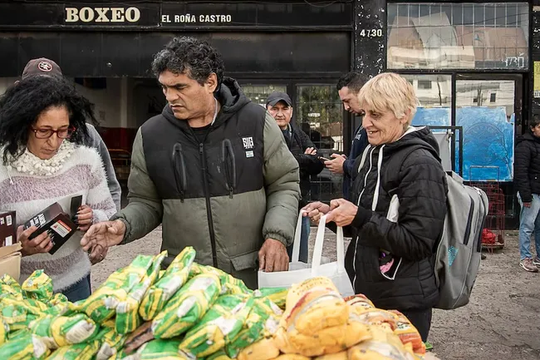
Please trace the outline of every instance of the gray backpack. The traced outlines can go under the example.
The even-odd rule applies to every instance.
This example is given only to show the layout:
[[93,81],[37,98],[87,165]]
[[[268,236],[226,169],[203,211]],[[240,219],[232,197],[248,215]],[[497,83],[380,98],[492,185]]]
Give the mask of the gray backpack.
[[463,179],[458,175],[452,172],[447,178],[448,187],[447,214],[445,219],[443,232],[437,248],[434,269],[440,293],[440,300],[435,307],[441,309],[455,309],[465,305],[469,302],[471,292],[477,276],[481,260],[481,238],[485,220],[488,214],[489,206],[487,195],[483,190],[463,184]]

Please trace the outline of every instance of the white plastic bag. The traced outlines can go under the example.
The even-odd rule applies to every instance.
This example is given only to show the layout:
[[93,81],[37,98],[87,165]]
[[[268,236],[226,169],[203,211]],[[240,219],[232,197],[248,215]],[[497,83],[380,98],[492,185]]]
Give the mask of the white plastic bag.
[[322,252],[324,243],[324,239],[326,220],[326,215],[322,216],[319,222],[311,265],[299,261],[299,255],[302,215],[300,214],[296,230],[291,261],[289,265],[289,271],[281,272],[258,272],[258,284],[259,288],[268,287],[289,287],[295,284],[314,277],[323,276],[330,278],[344,297],[354,295],[354,291],[351,283],[344,266],[344,249],[343,228],[337,227],[336,237],[337,261],[325,264],[321,264]]

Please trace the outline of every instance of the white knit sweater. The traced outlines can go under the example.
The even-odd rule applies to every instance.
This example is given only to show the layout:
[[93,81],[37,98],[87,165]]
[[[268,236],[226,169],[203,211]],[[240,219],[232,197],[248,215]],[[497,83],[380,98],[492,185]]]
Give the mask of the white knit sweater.
[[[0,209],[16,210],[17,225],[22,225],[33,216],[55,202],[59,203],[66,213],[70,211],[70,204],[72,196],[83,195],[82,203],[91,207],[93,211],[94,223],[108,220],[115,212],[115,205],[109,192],[105,173],[101,159],[94,149],[77,145],[55,173],[46,175],[31,175],[29,171],[21,172],[10,166],[0,165]],[[87,255],[80,246],[81,232],[77,231],[53,256],[47,253],[23,257],[21,267],[21,282],[28,278],[35,269],[42,269],[52,278],[55,291],[61,291],[76,283],[89,274],[91,265]],[[39,158],[33,158],[34,162],[40,162]]]

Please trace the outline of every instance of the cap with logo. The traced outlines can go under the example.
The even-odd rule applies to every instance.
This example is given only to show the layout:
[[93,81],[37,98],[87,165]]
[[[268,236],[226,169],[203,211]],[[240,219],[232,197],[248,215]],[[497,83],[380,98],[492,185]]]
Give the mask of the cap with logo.
[[275,106],[278,102],[282,101],[286,103],[288,106],[292,106],[292,102],[291,99],[288,94],[287,94],[283,92],[273,92],[268,96],[266,104],[271,106]]
[[28,62],[25,67],[22,74],[22,80],[30,76],[37,75],[62,76],[62,71],[58,64],[50,59],[44,58],[36,58],[38,59],[33,59]]

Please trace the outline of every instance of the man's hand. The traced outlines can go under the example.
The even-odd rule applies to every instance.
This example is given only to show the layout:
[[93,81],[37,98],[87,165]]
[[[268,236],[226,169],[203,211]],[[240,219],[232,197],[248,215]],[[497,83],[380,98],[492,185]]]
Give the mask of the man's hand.
[[92,224],[93,220],[93,212],[91,208],[87,205],[82,205],[78,210],[76,217],[77,221],[78,229],[81,231],[87,231]]
[[108,252],[108,248],[104,248],[101,244],[96,244],[91,250],[89,254],[89,259],[92,265],[94,265],[104,260]]
[[527,208],[530,208],[532,204],[531,202],[523,202],[523,206]]
[[258,254],[259,258],[260,270],[267,272],[287,271],[289,266],[289,259],[286,248],[281,241],[268,238],[264,243]]
[[316,149],[312,147],[308,147],[305,151],[304,155],[305,154],[310,155],[315,155],[317,154],[317,150]]
[[326,222],[334,221],[337,225],[342,227],[350,225],[354,219],[358,211],[358,207],[352,203],[344,199],[336,199],[330,201],[330,210],[327,215]]
[[336,154],[335,153],[331,155],[332,159],[332,160],[325,161],[325,165],[328,170],[335,174],[342,174],[344,173],[343,169],[343,165],[344,161],[348,158],[344,155]]
[[330,206],[321,202],[312,202],[314,203],[310,203],[300,210],[304,211],[303,212],[303,216],[305,216],[310,217],[313,221],[317,222],[319,221],[321,216],[329,212],[330,210]]
[[21,252],[23,256],[27,256],[36,254],[41,253],[45,253],[49,252],[53,248],[53,244],[49,235],[47,231],[42,232],[42,233],[31,240],[28,239],[32,233],[37,230],[37,227],[33,226],[23,231],[23,226],[19,226],[17,230],[17,240],[21,243],[22,247]]
[[[90,227],[81,240],[81,245],[86,252],[91,252],[90,256],[91,260],[96,257],[100,258],[99,261],[103,260],[109,247],[120,244],[123,240],[126,229],[125,224],[119,220],[109,221],[95,224]],[[92,261],[98,260],[97,258]]]

